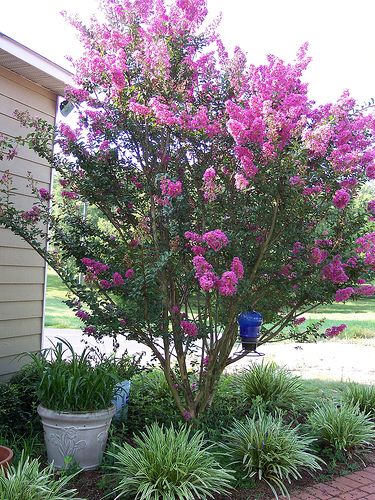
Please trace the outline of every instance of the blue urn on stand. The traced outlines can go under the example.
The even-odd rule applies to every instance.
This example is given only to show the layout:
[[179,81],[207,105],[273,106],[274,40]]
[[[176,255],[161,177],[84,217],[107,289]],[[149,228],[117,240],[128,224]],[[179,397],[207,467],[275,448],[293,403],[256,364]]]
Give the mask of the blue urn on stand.
[[238,321],[240,329],[239,335],[242,343],[242,347],[244,351],[252,352],[256,352],[257,345],[259,338],[260,334],[261,326],[263,322],[263,317],[259,312],[255,311],[248,311],[241,313],[238,317]]

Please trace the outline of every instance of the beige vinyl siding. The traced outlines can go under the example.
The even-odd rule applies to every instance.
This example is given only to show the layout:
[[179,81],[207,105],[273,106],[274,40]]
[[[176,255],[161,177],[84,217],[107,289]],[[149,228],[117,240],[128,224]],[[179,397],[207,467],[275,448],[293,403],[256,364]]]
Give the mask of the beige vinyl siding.
[[[27,243],[7,229],[0,226],[0,379],[8,379],[27,359],[16,356],[28,351],[34,352],[40,349],[41,343],[44,294],[45,266],[43,259]],[[0,132],[11,137],[25,135],[26,131],[13,116],[14,110],[28,111],[33,116],[38,116],[53,124],[55,117],[57,97],[47,89],[35,84],[0,66]],[[28,173],[38,182],[38,186],[49,189],[51,180],[51,169],[46,160],[40,158],[26,147],[17,147],[17,155],[13,160],[0,162],[0,175],[8,168],[13,175],[13,187],[17,188],[17,193],[11,197],[17,209],[28,210],[33,206],[34,199],[29,186]]]

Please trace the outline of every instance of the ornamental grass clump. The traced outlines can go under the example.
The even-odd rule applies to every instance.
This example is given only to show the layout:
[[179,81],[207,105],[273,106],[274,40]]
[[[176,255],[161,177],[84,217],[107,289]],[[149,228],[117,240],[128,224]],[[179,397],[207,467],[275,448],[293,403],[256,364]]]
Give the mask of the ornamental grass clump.
[[305,406],[309,403],[309,398],[306,390],[300,377],[293,376],[286,368],[277,366],[274,362],[266,363],[262,362],[261,364],[254,364],[239,375],[239,385],[240,389],[243,393],[245,401],[249,406],[255,403],[266,411],[273,413],[279,410],[291,411],[295,408],[301,408]]
[[146,500],[176,500],[183,499],[187,500],[212,498],[215,493],[227,493],[234,478],[230,471],[221,467],[215,455],[206,444],[202,432],[192,432],[186,427],[176,428],[172,426],[168,429],[154,423],[134,439],[135,447],[127,443],[120,446],[116,444],[116,450],[108,453],[115,461],[114,469],[118,484],[114,491],[116,498],[132,498]]
[[263,481],[269,486],[277,499],[279,491],[282,496],[289,496],[286,483],[290,483],[292,479],[297,479],[301,477],[301,472],[306,470],[310,472],[320,469],[319,459],[312,452],[311,445],[314,440],[299,433],[299,427],[293,428],[289,425],[284,424],[281,414],[274,416],[260,412],[252,418],[248,417],[243,421],[235,421],[232,428],[225,434],[226,442],[223,446],[226,452],[230,455],[232,462],[246,478]]
[[375,386],[370,386],[352,383],[348,384],[342,396],[344,402],[353,404],[358,406],[361,411],[370,415],[373,420],[375,417]]
[[35,459],[31,460],[23,454],[16,466],[11,465],[6,469],[0,468],[0,498],[3,500],[53,500],[78,499],[75,489],[66,489],[67,485],[74,475],[65,475],[56,480],[53,464],[43,469],[40,468],[39,460]]
[[309,416],[307,423],[311,433],[322,447],[329,447],[335,451],[342,452],[360,451],[374,444],[375,437],[375,428],[368,415],[361,411],[358,405],[354,406],[348,403],[337,405],[331,401],[320,403]]
[[112,359],[98,360],[92,348],[86,347],[80,355],[75,352],[71,344],[67,340],[60,339],[52,348],[36,354],[30,354],[35,369],[38,375],[38,381],[36,387],[36,394],[42,406],[51,410],[67,412],[91,412],[106,409],[112,406],[112,401],[116,383],[119,381],[115,366]]

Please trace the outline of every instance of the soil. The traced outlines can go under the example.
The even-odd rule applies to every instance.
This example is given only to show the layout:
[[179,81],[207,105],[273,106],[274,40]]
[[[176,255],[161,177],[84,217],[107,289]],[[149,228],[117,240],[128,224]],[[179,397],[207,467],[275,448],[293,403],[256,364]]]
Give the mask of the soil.
[[[342,475],[346,475],[357,470],[363,469],[367,466],[375,464],[375,450],[368,453],[360,458],[354,456],[345,463],[337,463],[334,469],[326,467],[313,476],[305,473],[299,481],[293,481],[288,489],[290,494],[294,492],[321,482],[328,481]],[[89,471],[80,473],[74,482],[69,485],[77,489],[79,497],[89,500],[101,500],[108,492],[108,480],[104,478],[104,472],[100,471]],[[229,496],[217,495],[213,496],[215,500],[273,500],[274,498],[266,484],[259,484],[255,488],[249,489],[241,489],[233,490]]]

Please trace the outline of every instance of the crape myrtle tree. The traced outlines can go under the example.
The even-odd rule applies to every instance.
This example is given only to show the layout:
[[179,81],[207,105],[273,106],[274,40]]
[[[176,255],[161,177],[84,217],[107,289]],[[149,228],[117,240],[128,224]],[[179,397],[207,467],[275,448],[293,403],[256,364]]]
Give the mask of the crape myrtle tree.
[[[37,201],[25,212],[15,209],[11,175],[5,172],[2,179],[1,223],[29,242],[60,275],[75,296],[69,303],[83,323],[84,333],[98,339],[106,337],[133,339],[150,348],[164,372],[177,407],[187,420],[199,417],[210,403],[216,383],[225,368],[245,355],[233,352],[238,333],[237,316],[241,311],[255,309],[265,316],[260,344],[281,336],[302,339],[318,330],[302,326],[304,312],[320,304],[374,294],[375,288],[368,284],[375,267],[374,201],[353,210],[353,201],[362,185],[375,177],[374,117],[369,109],[359,108],[346,91],[336,104],[314,105],[301,78],[309,62],[306,45],[301,48],[293,65],[269,55],[266,65],[252,66],[238,47],[230,58],[216,32],[216,23],[206,24],[206,0],[105,0],[102,5],[106,21],[93,20],[87,27],[75,18],[70,20],[78,30],[85,54],[75,62],[75,86],[67,90],[65,99],[75,106],[77,122],[73,127],[64,122],[56,129],[20,111],[16,117],[31,130],[25,139],[17,139],[51,162],[60,175],[61,204],[51,213],[51,194],[30,180]],[[14,144],[3,139],[2,159],[15,155]],[[49,224],[49,250],[43,247],[42,221]],[[95,208],[95,216],[82,216],[82,202]],[[341,325],[327,330],[328,335],[336,335],[345,327]],[[81,284],[77,283],[77,273],[85,275]],[[107,222],[98,227],[97,216]],[[51,144],[58,145],[51,158]]]

